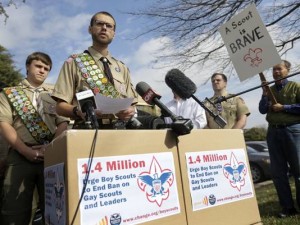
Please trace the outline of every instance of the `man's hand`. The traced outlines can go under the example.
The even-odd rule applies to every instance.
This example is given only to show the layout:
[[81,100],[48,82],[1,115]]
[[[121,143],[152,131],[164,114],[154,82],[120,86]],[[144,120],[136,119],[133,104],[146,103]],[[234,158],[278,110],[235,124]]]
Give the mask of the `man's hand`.
[[279,103],[277,103],[271,106],[271,107],[274,112],[280,112],[284,110],[284,106],[281,104]]
[[37,146],[28,147],[21,152],[20,153],[28,160],[35,163],[39,163],[44,161],[44,154],[46,147],[46,145],[35,145]]
[[117,113],[116,115],[120,120],[127,121],[132,117],[134,116],[135,112],[135,107],[133,106],[131,106],[125,110],[123,110]]
[[[267,96],[268,95],[268,91],[266,86],[262,86],[263,94],[263,96]],[[267,83],[268,82],[264,81],[260,84],[262,85],[266,85]]]

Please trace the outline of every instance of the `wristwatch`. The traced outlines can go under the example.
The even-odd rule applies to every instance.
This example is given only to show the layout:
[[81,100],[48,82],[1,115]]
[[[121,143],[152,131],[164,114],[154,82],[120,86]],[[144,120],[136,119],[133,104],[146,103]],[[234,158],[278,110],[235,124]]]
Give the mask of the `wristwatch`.
[[80,118],[80,116],[78,114],[78,110],[79,112],[78,106],[74,106],[72,112],[75,117],[76,118]]

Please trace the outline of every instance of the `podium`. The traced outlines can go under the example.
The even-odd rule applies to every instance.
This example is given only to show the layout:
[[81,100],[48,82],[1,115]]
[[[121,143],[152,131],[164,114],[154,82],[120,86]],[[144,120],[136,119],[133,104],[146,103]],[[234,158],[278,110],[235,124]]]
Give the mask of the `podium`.
[[[259,213],[245,148],[244,138],[241,130],[193,130],[190,134],[177,137],[171,130],[98,130],[68,130],[52,142],[48,147],[45,153],[45,195],[46,209],[45,214],[46,224],[95,224],[99,225],[120,224],[135,224],[158,225],[164,224],[181,225],[226,225],[231,224],[235,225],[261,224]],[[235,164],[241,167],[238,173],[231,173],[229,168],[235,168]]]
[[[124,224],[142,223],[152,225],[170,224],[175,225],[186,225],[186,221],[180,170],[175,137],[172,132],[164,130],[153,131],[149,130],[100,130],[95,136],[95,130],[68,130],[52,142],[45,152],[45,191],[46,209],[45,216],[46,224],[71,224],[72,220],[77,225],[82,224],[103,225],[116,224],[120,221]],[[74,218],[80,195],[80,191],[83,186],[88,169],[88,159],[91,155],[94,137],[96,140],[90,172],[85,194],[81,202],[81,207]]]
[[[197,225],[195,224],[216,225],[237,225],[262,224],[261,221],[254,189],[249,162],[245,149],[246,147],[242,130],[236,129],[206,129],[202,130],[193,130],[190,134],[179,137],[179,156],[181,167],[184,194],[188,224]],[[194,183],[193,187],[196,189],[200,186],[200,190],[196,190],[193,202],[189,184],[190,184],[188,175],[187,166],[182,166],[191,163],[190,171],[195,168],[189,175],[194,177]],[[234,176],[226,172],[231,170],[237,164],[244,169],[239,171],[239,177],[234,181]],[[191,202],[195,203],[193,208]],[[214,184],[220,185],[218,188]],[[246,162],[243,157],[246,157]]]

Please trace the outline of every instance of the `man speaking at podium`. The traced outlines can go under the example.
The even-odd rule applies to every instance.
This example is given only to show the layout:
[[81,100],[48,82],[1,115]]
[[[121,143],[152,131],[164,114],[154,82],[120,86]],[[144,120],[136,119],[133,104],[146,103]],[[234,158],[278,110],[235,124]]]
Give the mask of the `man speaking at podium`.
[[52,96],[57,102],[57,110],[58,114],[75,119],[75,128],[84,128],[84,121],[85,115],[79,107],[76,98],[76,93],[89,89],[95,94],[97,93],[114,98],[134,98],[132,105],[126,109],[119,112],[114,115],[102,114],[99,110],[95,110],[97,116],[100,129],[110,129],[115,128],[115,123],[119,118],[119,121],[127,121],[133,117],[136,111],[134,104],[137,102],[137,95],[131,82],[129,70],[122,62],[111,56],[108,50],[108,46],[112,41],[115,35],[116,25],[116,21],[110,13],[102,11],[94,14],[90,21],[89,32],[92,38],[92,46],[82,53],[70,56],[64,63],[62,67],[57,81]]

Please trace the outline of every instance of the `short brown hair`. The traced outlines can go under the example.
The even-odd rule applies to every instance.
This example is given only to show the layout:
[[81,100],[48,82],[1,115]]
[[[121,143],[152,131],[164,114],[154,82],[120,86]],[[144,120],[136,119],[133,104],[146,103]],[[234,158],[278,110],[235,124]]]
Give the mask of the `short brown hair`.
[[45,53],[41,52],[34,52],[28,56],[26,60],[26,66],[29,66],[33,60],[37,60],[41,61],[47,65],[50,66],[50,71],[52,67],[52,61],[49,55]]
[[227,81],[227,76],[226,75],[222,73],[216,73],[218,72],[214,73],[211,77],[211,81],[215,76],[219,75],[222,76],[223,79],[226,83]]
[[94,20],[95,22],[95,17],[99,14],[107,15],[107,16],[111,17],[114,21],[115,25],[114,23],[114,30],[116,30],[116,22],[113,16],[109,13],[105,11],[102,11],[95,13],[92,17],[90,21],[90,26],[93,26]]

